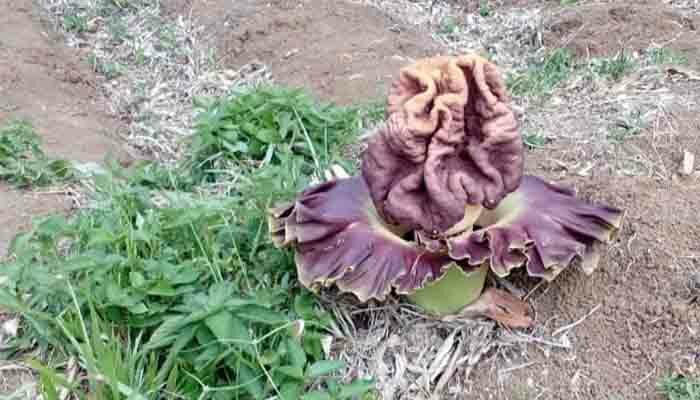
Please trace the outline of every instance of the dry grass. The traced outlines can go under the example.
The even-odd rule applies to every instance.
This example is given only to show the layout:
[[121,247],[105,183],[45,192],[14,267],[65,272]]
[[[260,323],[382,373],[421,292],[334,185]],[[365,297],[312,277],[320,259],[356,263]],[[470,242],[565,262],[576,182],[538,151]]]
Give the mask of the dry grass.
[[[21,364],[0,361],[0,398],[9,400],[32,399],[36,397],[36,385],[34,379],[34,375],[31,369]],[[0,312],[0,351],[2,351],[7,338],[18,335],[18,319]],[[0,285],[5,284],[0,281]]]
[[[557,156],[551,160],[552,168],[567,173],[586,175],[596,172],[614,173],[632,176],[651,176],[665,178],[672,176],[674,167],[660,156],[664,147],[677,145],[677,124],[669,109],[696,109],[700,98],[696,91],[681,92],[673,88],[664,68],[651,63],[651,54],[636,55],[637,68],[618,82],[606,81],[589,68],[575,72],[547,96],[546,101],[526,95],[514,97],[514,107],[519,117],[524,136],[540,137]],[[545,48],[542,43],[545,16],[557,11],[537,7],[493,9],[488,16],[481,16],[478,10],[466,10],[463,2],[426,0],[418,1],[392,0],[388,1],[362,0],[361,2],[380,9],[401,23],[413,25],[426,31],[450,53],[471,51],[484,52],[500,66],[504,74],[516,76],[526,73],[527,68],[553,50]],[[680,11],[694,12],[698,10],[697,1],[673,2]],[[628,139],[649,142],[652,150],[633,142]],[[578,60],[582,64],[594,65],[599,60]]]
[[428,32],[436,42],[442,44],[448,54],[454,54],[472,51],[485,54],[506,71],[522,69],[526,67],[531,58],[538,56],[542,50],[543,15],[542,8],[530,7],[526,9],[502,10],[490,10],[489,16],[482,16],[478,11],[466,9],[465,2],[455,2],[428,0],[407,1],[403,0],[360,0],[359,2],[379,9],[399,23],[411,25]]
[[132,2],[127,10],[109,9],[107,3],[99,0],[40,0],[59,29],[66,17],[79,16],[85,23],[87,32],[65,32],[68,45],[75,47],[88,47],[92,53],[90,61],[95,69],[108,77],[101,87],[112,113],[128,121],[127,142],[157,160],[167,162],[177,159],[181,151],[179,140],[190,135],[193,117],[192,102],[196,97],[221,95],[245,86],[269,80],[270,76],[266,66],[253,62],[238,70],[219,69],[215,63],[215,57],[206,41],[206,34],[191,16],[181,16],[171,21],[162,16],[159,2]]
[[38,394],[34,375],[29,368],[18,364],[0,362],[0,398],[7,400],[22,400],[37,399]]
[[[576,77],[554,92],[547,103],[541,104],[531,104],[528,99],[516,99],[524,110],[521,120],[523,131],[541,134],[552,141],[550,147],[560,158],[551,160],[568,172],[586,176],[594,170],[602,172],[632,176],[646,176],[667,179],[671,177],[673,167],[660,158],[659,154],[666,153],[658,148],[676,145],[678,134],[675,119],[670,110],[689,110],[697,108],[700,97],[695,93],[675,90],[668,81],[664,69],[654,66],[649,66],[639,70],[616,84],[606,85],[583,76]],[[640,140],[648,143],[652,149],[639,147]]]
[[527,360],[531,345],[544,352],[566,352],[574,349],[568,335],[589,315],[562,327],[555,327],[545,323],[528,332],[504,329],[492,321],[454,318],[439,320],[421,313],[413,306],[392,298],[382,305],[374,304],[359,305],[352,297],[323,292],[322,297],[326,307],[334,312],[337,322],[334,335],[328,337],[328,350],[333,358],[339,358],[345,361],[352,371],[352,377],[372,376],[375,380],[382,399],[405,398],[424,400],[431,399],[463,399],[465,395],[480,393],[483,388],[477,387],[472,379],[475,368],[489,371],[499,384],[501,391],[505,392],[509,374],[523,367],[521,359]]

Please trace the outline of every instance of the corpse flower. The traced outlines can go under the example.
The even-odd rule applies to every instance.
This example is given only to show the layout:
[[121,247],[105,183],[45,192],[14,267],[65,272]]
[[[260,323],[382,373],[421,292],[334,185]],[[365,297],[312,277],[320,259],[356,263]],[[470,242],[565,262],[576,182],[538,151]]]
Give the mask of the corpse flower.
[[590,274],[598,264],[600,245],[611,241],[620,227],[623,211],[611,207],[593,204],[578,199],[570,189],[523,174],[523,147],[500,74],[494,65],[479,56],[470,55],[457,57],[437,57],[421,60],[403,69],[390,90],[386,121],[370,135],[362,159],[361,175],[349,176],[342,171],[300,193],[295,200],[270,210],[269,229],[275,246],[294,248],[299,281],[312,290],[333,285],[342,291],[353,293],[362,303],[372,299],[383,301],[391,292],[404,296],[427,312],[440,316],[452,314],[487,317],[514,327],[527,327],[533,323],[526,303],[505,291],[492,288],[484,290],[488,271],[505,278],[514,268],[524,267],[530,276],[552,280],[565,268],[577,264]]
[[465,217],[465,206],[469,205],[472,211],[477,212],[481,207],[494,208],[500,200],[519,185],[523,168],[523,143],[517,129],[517,122],[507,103],[505,84],[494,65],[477,56],[437,57],[421,60],[403,69],[389,91],[387,108],[388,120],[369,140],[362,164],[362,171],[379,212],[388,221],[423,231],[432,235],[447,232]]

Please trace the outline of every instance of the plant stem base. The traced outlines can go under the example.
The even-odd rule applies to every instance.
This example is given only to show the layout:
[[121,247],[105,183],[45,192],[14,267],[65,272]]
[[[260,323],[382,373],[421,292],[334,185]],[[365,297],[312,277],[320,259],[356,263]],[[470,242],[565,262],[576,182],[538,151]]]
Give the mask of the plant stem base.
[[465,272],[458,264],[452,264],[443,277],[436,281],[431,282],[427,284],[422,288],[407,296],[409,301],[419,306],[429,313],[437,315],[447,315],[456,313],[479,298],[485,285],[488,268],[487,264],[482,265],[472,270]]

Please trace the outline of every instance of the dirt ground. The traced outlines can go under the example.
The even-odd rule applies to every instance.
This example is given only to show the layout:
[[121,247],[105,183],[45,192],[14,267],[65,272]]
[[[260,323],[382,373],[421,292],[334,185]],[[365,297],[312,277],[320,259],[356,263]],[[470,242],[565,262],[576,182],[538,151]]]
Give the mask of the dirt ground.
[[630,52],[639,52],[651,46],[661,46],[681,51],[697,62],[698,47],[697,42],[693,45],[694,34],[700,27],[700,15],[687,15],[669,6],[664,5],[657,1],[644,1],[626,2],[618,2],[585,4],[580,6],[553,10],[545,23],[547,30],[543,40],[546,46],[555,48],[564,47],[571,49],[579,57],[590,57],[613,56],[623,50]]
[[[535,342],[504,359],[501,354],[487,354],[463,385],[464,391],[448,397],[460,399],[661,399],[654,388],[660,378],[676,371],[700,377],[700,295],[693,286],[700,267],[700,168],[683,178],[676,173],[686,149],[700,158],[700,125],[695,108],[700,100],[700,81],[687,75],[654,83],[684,101],[670,102],[663,114],[664,125],[647,125],[639,134],[618,144],[586,139],[586,120],[573,128],[580,136],[555,136],[560,130],[555,121],[543,118],[540,128],[552,133],[553,145],[527,153],[527,172],[573,185],[581,196],[626,209],[625,227],[601,261],[599,270],[589,278],[571,269],[553,283],[544,285],[516,276],[512,280],[525,291],[533,290],[528,299],[537,314],[538,325],[530,335],[551,335],[557,328],[581,320],[567,335],[572,349],[559,349]],[[348,104],[381,98],[391,77],[410,59],[442,52],[430,36],[401,25],[375,8],[348,2],[312,0],[237,1],[235,7],[225,0],[172,0],[163,5],[167,14],[191,14],[207,27],[222,64],[236,68],[257,59],[269,66],[276,81],[310,89],[323,99]],[[119,123],[100,111],[94,77],[78,56],[49,40],[29,0],[0,0],[0,122],[15,115],[32,117],[51,155],[97,162],[115,145],[100,132],[115,131]],[[700,72],[700,44],[698,10],[647,1],[587,3],[565,8],[560,2],[515,0],[488,3],[498,13],[536,4],[547,6],[543,43],[548,47],[569,47],[580,57],[615,55],[620,49],[639,51],[662,43],[681,52],[688,58],[688,70]],[[58,197],[13,191],[0,185],[0,204],[9,205],[0,215],[0,249],[17,227],[26,225],[28,216],[68,206]],[[642,165],[645,173],[630,173],[624,163],[605,158],[611,155]],[[565,109],[576,99],[563,98]]]
[[207,28],[214,40],[213,44],[218,50],[221,64],[236,68],[257,59],[269,66],[276,81],[287,85],[304,87],[325,100],[343,104],[359,103],[383,98],[387,89],[386,84],[409,59],[430,55],[439,50],[430,38],[393,23],[377,10],[340,1],[332,2],[317,0],[277,0],[262,2],[254,0],[239,0],[234,8],[227,0],[202,1],[192,0],[175,0],[163,5],[170,14],[194,14]]
[[[72,160],[100,162],[109,152],[121,157],[117,141],[109,136],[115,134],[119,125],[116,119],[107,115],[100,106],[96,86],[96,77],[91,73],[85,57],[66,48],[52,36],[51,29],[44,24],[32,0],[0,0],[0,125],[13,118],[27,118],[32,122],[43,140],[43,147],[50,156]],[[67,200],[59,195],[40,194],[13,190],[4,185],[0,185],[0,204],[4,205],[0,217],[0,256],[4,255],[10,240],[18,230],[26,228],[31,216],[41,215],[56,210],[65,210],[68,206]]]
[[[700,181],[698,177],[679,180],[675,182],[643,177],[630,178],[605,175],[589,177],[569,177],[562,179],[549,153],[541,151],[529,153],[528,170],[573,186],[582,198],[622,206],[626,212],[626,222],[618,238],[601,260],[599,270],[589,277],[578,271],[567,271],[553,283],[540,286],[529,299],[535,311],[542,330],[552,331],[591,314],[569,334],[574,351],[546,350],[546,346],[530,345],[525,356],[514,357],[513,364],[535,363],[528,367],[507,374],[505,389],[494,384],[495,374],[487,361],[484,369],[477,369],[474,386],[487,389],[475,398],[533,398],[537,395],[549,399],[657,399],[655,387],[659,378],[673,371],[693,376],[700,374],[700,313],[693,275],[700,271],[700,220],[696,211],[700,205]],[[520,285],[529,291],[536,287],[536,282],[530,281]]]

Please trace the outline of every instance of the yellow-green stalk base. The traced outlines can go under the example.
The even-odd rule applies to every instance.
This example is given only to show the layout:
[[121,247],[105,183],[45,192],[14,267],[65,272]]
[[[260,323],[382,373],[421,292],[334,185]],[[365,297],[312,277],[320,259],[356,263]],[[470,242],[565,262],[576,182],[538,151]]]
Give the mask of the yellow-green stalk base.
[[437,315],[447,315],[456,313],[479,298],[484,287],[488,269],[486,264],[478,267],[466,273],[461,267],[456,264],[452,264],[448,269],[445,275],[438,280],[428,283],[422,288],[407,296],[410,301],[422,308],[429,313]]

